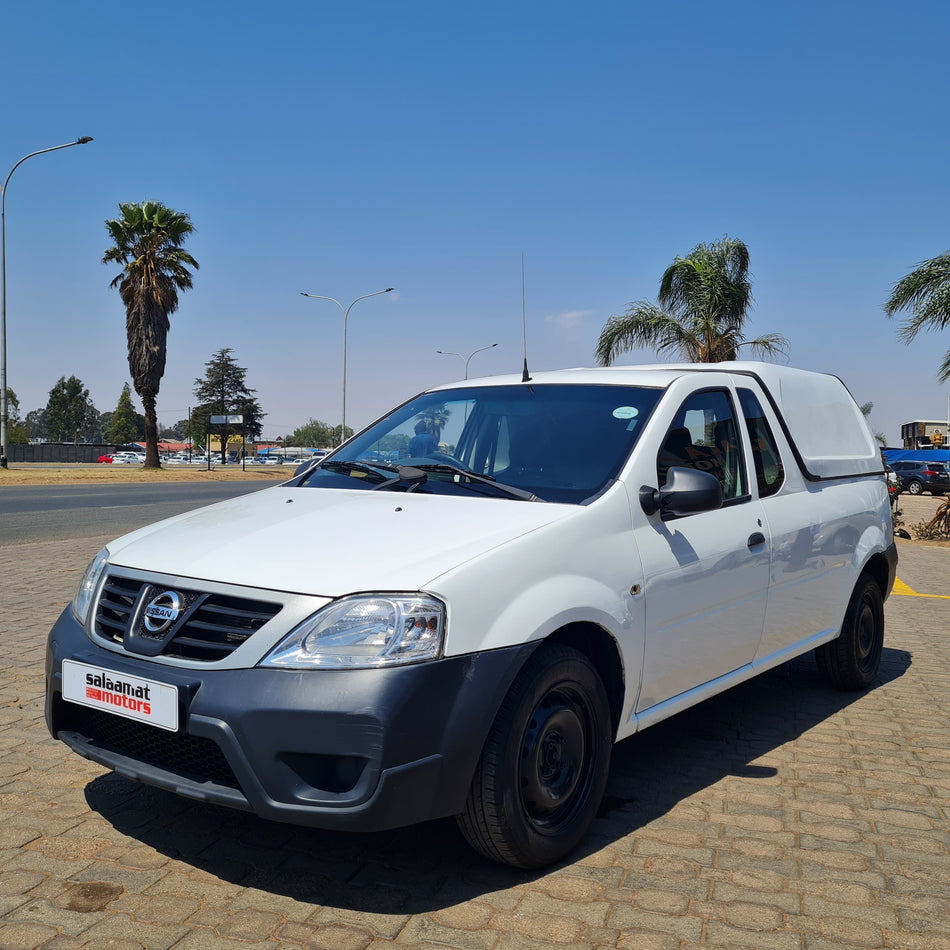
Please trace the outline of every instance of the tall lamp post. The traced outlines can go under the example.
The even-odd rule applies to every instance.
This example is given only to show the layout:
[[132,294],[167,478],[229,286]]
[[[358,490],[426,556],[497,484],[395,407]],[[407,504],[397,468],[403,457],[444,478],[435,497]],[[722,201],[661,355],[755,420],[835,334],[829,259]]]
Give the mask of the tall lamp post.
[[342,421],[339,445],[345,441],[346,397],[347,340],[347,323],[349,312],[356,303],[369,297],[390,293],[395,289],[391,287],[384,290],[363,295],[353,300],[345,309],[339,301],[332,297],[301,292],[302,296],[318,299],[328,300],[337,305],[344,317],[343,348],[342,400]]
[[478,348],[469,355],[467,359],[459,353],[451,351],[446,351],[436,350],[437,354],[444,355],[454,355],[463,360],[465,369],[464,370],[464,379],[468,380],[468,367],[472,357],[478,353],[491,348],[496,347],[499,343],[495,343]]
[[76,141],[32,152],[23,157],[12,167],[0,189],[0,468],[8,468],[6,460],[8,417],[7,378],[6,320],[5,236],[5,201],[7,186],[13,173],[20,164],[32,157],[49,152],[87,143],[94,140],[90,137],[80,137]]

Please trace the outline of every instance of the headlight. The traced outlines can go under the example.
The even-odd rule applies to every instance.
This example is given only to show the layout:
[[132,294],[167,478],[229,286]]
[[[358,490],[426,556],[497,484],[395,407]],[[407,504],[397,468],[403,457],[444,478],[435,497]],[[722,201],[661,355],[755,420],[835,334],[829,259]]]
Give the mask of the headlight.
[[72,603],[72,611],[75,618],[81,625],[85,626],[90,608],[101,577],[108,564],[109,552],[107,548],[103,548],[95,556],[86,569],[81,579],[77,593]]
[[320,610],[297,628],[262,660],[260,666],[286,668],[379,668],[431,660],[439,656],[442,647],[445,623],[445,606],[438,600],[424,594],[361,595],[344,598]]

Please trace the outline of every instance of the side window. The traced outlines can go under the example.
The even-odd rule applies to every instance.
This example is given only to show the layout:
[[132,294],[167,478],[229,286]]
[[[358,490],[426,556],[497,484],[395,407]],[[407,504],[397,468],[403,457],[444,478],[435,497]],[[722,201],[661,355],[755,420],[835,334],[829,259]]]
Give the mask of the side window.
[[752,391],[741,388],[737,391],[750,438],[757,483],[760,497],[766,497],[777,492],[784,481],[784,468],[770,427],[758,399]]
[[716,476],[722,487],[724,503],[747,494],[740,441],[731,401],[727,392],[720,390],[707,390],[693,394],[680,408],[660,450],[657,461],[658,485],[664,485],[669,468],[673,466],[687,467],[707,471]]

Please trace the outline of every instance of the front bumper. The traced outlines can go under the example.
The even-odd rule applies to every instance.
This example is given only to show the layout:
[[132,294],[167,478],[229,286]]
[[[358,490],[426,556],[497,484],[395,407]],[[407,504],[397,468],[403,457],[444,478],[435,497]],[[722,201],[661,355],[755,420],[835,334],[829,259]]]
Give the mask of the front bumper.
[[[535,644],[384,670],[186,670],[104,650],[90,641],[67,607],[49,634],[46,661],[46,720],[50,733],[78,753],[127,777],[191,798],[253,812],[269,819],[323,828],[376,831],[462,812],[474,769],[499,704]],[[62,699],[62,660],[69,659],[174,686],[178,689],[179,730],[173,733]]]

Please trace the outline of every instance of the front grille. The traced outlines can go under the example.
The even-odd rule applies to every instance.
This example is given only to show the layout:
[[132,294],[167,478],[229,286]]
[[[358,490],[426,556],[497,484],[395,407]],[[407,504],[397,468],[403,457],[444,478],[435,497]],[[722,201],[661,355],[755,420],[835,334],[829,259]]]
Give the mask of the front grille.
[[100,635],[121,643],[125,631],[129,626],[137,598],[143,585],[138,581],[110,575],[107,579],[101,594],[96,619],[96,632]]
[[[281,604],[231,595],[179,588],[175,589],[181,600],[182,613],[167,631],[154,632],[144,624],[144,606],[168,588],[163,586],[113,574],[107,577],[97,607],[94,626],[96,635],[139,652],[179,657],[202,662],[212,662],[227,657],[281,610]],[[147,641],[154,646],[146,649],[132,647],[130,641]]]
[[164,653],[201,660],[217,660],[231,653],[280,610],[280,605],[215,594],[200,598],[194,610],[187,615]]
[[142,723],[72,703],[59,701],[57,713],[57,732],[77,732],[100,749],[122,755],[133,761],[161,769],[196,783],[208,783],[240,790],[238,781],[219,746],[211,740],[179,732],[173,733]]

